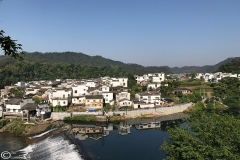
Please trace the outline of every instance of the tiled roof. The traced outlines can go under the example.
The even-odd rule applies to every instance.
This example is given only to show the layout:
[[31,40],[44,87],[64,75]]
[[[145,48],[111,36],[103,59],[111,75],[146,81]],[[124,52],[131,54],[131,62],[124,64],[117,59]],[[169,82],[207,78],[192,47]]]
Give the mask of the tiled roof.
[[7,102],[6,103],[6,104],[15,105],[20,105],[20,102],[23,100],[20,98],[12,98]]

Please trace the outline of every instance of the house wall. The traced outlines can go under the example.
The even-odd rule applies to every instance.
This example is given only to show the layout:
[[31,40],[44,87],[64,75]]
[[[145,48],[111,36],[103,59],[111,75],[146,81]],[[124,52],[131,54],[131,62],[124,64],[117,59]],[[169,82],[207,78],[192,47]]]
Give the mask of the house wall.
[[162,85],[159,83],[151,83],[149,84],[148,84],[147,88],[151,88],[150,87],[153,89],[156,89]]
[[34,100],[32,98],[28,98],[26,99],[22,99],[22,101],[20,103],[20,107],[22,107],[28,103],[34,103]]
[[96,87],[96,83],[93,81],[86,81],[86,86],[89,87]]
[[85,104],[86,107],[91,108],[102,108],[103,106],[103,99],[86,99]]
[[116,96],[116,100],[117,102],[123,99],[127,99],[130,100],[130,93],[126,92],[120,92],[122,93],[118,93]]
[[82,96],[87,94],[88,87],[84,85],[78,85],[80,86],[76,86],[72,87],[73,93],[72,92],[73,97],[76,96]]
[[[147,108],[154,108],[155,107],[154,104],[139,104],[135,103],[137,104],[134,103],[133,105],[134,109],[138,109],[138,107],[142,108],[140,109]],[[140,105],[141,106],[139,106],[139,105]]]
[[114,87],[120,86],[119,80],[112,80],[111,82],[111,86]]
[[21,107],[19,103],[19,105],[14,105],[6,104],[6,111],[10,112],[14,112],[13,110],[15,109],[15,112],[19,112],[21,111]]
[[59,100],[54,99],[53,101],[52,99],[52,104],[54,107],[59,105],[62,106],[67,106],[68,104],[68,99],[63,99],[65,100],[61,99],[57,99]]
[[113,93],[111,92],[104,92],[106,93],[102,93],[103,97],[105,101],[105,103],[110,103],[111,100],[113,100]]
[[120,86],[127,87],[128,87],[127,83],[128,85],[128,78],[118,78],[119,80]]
[[3,109],[1,105],[0,107],[0,118],[2,118],[3,114]]
[[109,87],[107,86],[102,86],[102,92],[109,92]]
[[137,94],[137,96],[139,99],[139,101],[142,101],[149,104],[150,103],[157,103],[157,105],[160,104],[161,100],[160,101],[161,96],[159,95],[142,95],[138,96]]
[[52,97],[55,98],[67,98],[69,93],[68,91],[64,90],[57,90],[52,92]]
[[132,102],[130,101],[125,100],[123,101],[122,101],[118,103],[119,107],[128,106],[132,106]]
[[72,99],[72,103],[75,104],[85,104],[85,97],[73,97]]

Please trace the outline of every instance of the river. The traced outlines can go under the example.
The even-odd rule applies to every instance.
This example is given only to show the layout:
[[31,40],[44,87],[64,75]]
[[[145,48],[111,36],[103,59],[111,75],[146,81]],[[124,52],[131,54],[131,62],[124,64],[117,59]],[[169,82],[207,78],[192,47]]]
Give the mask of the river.
[[[66,160],[64,159],[79,160],[124,160],[132,159],[143,160],[157,160],[165,158],[166,154],[160,150],[160,146],[163,144],[164,140],[168,138],[168,133],[166,129],[167,126],[180,125],[185,121],[183,119],[190,116],[182,113],[152,119],[137,119],[124,121],[113,123],[88,123],[68,124],[64,124],[65,131],[55,134],[51,134],[54,130],[54,129],[44,133],[27,138],[17,137],[8,133],[0,133],[0,149],[2,158],[9,159],[17,159],[50,160]],[[26,143],[28,139],[36,139],[36,142],[30,144]],[[57,123],[63,123],[62,121]]]

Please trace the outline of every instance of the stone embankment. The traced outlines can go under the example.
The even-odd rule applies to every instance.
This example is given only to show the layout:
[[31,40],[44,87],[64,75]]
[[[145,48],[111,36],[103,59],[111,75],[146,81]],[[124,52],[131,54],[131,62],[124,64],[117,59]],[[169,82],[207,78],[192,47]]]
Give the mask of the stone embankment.
[[[186,110],[194,104],[192,103],[185,103],[187,104],[174,105],[176,106],[168,107],[164,107],[147,109],[143,109],[128,111],[124,111],[108,112],[107,115],[110,116],[114,115],[115,114],[119,115],[124,116],[127,118],[147,117],[162,116],[163,116],[182,112]],[[51,115],[51,119],[54,120],[63,120],[64,117],[69,117],[79,115],[96,115],[94,116],[102,115],[102,112],[73,112],[69,113],[65,112],[53,112]]]
[[[125,111],[115,112],[115,114],[118,114],[123,115],[127,118],[147,117],[162,116],[169,115],[177,113],[180,113],[186,110],[190,107],[191,107],[193,103],[185,103],[187,104],[182,104],[170,107],[165,107],[157,108],[145,109],[129,111]],[[109,111],[108,115],[112,115],[114,113],[110,112]]]

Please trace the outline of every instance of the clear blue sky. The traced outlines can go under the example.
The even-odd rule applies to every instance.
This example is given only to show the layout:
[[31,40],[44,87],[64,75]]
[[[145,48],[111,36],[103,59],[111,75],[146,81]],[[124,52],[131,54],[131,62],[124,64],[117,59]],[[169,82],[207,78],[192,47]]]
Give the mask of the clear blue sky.
[[[147,66],[160,66],[167,65],[172,67],[177,66],[192,66],[212,65],[229,57],[240,56],[240,0],[3,0],[0,3],[0,28],[6,32],[5,35],[9,35],[23,45],[24,51],[31,52],[37,51],[42,52],[61,52],[68,51],[81,52],[91,56],[96,55],[100,55],[109,59],[121,61],[127,63],[135,63]],[[0,54],[4,54],[1,50]]]

